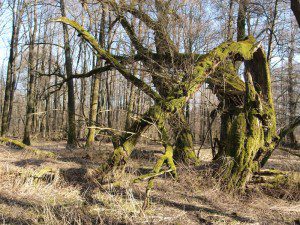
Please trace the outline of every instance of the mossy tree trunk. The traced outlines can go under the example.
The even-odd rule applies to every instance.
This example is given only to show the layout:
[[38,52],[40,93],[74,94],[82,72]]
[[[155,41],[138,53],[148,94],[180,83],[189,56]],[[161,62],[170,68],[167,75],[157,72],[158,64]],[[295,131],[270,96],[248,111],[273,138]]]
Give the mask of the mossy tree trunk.
[[125,134],[121,136],[114,140],[114,146],[115,148],[113,153],[109,159],[106,166],[109,168],[104,168],[105,170],[109,169],[113,169],[121,168],[125,165],[129,158],[133,150],[139,139],[146,130],[157,121],[165,114],[162,109],[158,106],[152,106],[139,120],[134,121],[130,128],[126,132]]
[[[263,163],[263,159],[265,154],[275,148],[274,140],[277,139],[276,134],[276,126],[275,113],[272,98],[270,74],[267,57],[260,47],[253,54],[250,59],[246,59],[230,61],[219,67],[219,75],[214,78],[214,75],[208,82],[210,86],[217,89],[217,95],[221,102],[222,107],[220,140],[218,158],[222,160],[221,168],[222,179],[228,189],[236,189],[244,190],[247,182],[255,171],[259,170]],[[241,41],[245,39],[245,27],[246,21],[247,1],[239,1],[239,8],[237,24],[237,40]],[[241,61],[245,61],[245,68],[244,77],[245,83],[240,80],[236,74],[241,63]],[[221,77],[229,81],[230,86],[226,86],[219,81]],[[244,98],[241,102],[241,97]]]
[[[176,168],[174,160],[174,149],[169,136],[168,131],[166,128],[166,119],[164,114],[163,114],[162,114],[159,119],[158,117],[157,126],[160,132],[160,138],[164,147],[165,151],[165,152],[157,161],[154,167],[153,168],[152,173],[144,175],[144,179],[145,178],[149,177],[148,186],[147,184],[146,193],[146,197],[143,205],[143,209],[146,209],[149,205],[150,193],[154,186],[154,178],[155,178],[157,174],[162,174],[168,172],[170,172],[175,179],[177,176]],[[165,163],[168,168],[167,170],[163,170],[163,167]]]
[[244,190],[246,185],[253,173],[260,169],[264,162],[265,156],[275,148],[277,139],[275,113],[273,104],[271,88],[270,73],[266,57],[263,51],[260,49],[253,54],[253,59],[245,62],[245,82],[246,86],[244,106],[237,108],[225,116],[228,118],[223,132],[226,139],[222,140],[221,146],[224,146],[224,153],[222,168],[222,178],[226,183],[226,187],[230,189],[238,188]]

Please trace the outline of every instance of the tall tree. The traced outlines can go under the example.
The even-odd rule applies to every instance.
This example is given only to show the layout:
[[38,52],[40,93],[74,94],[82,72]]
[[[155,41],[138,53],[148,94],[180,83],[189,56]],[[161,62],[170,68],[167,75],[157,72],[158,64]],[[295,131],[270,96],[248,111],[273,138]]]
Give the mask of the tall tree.
[[268,43],[267,56],[267,60],[270,61],[271,57],[272,49],[272,45],[275,29],[276,22],[278,10],[278,0],[275,0],[274,7],[274,9],[272,13],[272,20],[270,21],[269,28],[270,26],[269,31]]
[[[68,108],[67,106],[68,114],[68,131],[67,146],[71,148],[76,147],[77,143],[76,142],[76,123],[75,112],[76,110],[75,105],[75,101],[74,84],[73,79],[69,79],[67,82],[67,86],[68,88],[67,92],[68,96]],[[68,78],[72,77],[73,71],[72,73],[73,68],[72,63],[71,52],[69,36],[68,29],[67,25],[63,24],[64,41],[65,63],[65,69],[67,78]],[[64,18],[66,15],[65,2],[64,0],[60,0],[60,4],[61,14]]]
[[[289,118],[289,123],[291,123],[296,119],[297,102],[296,98],[297,98],[295,90],[296,86],[296,75],[294,72],[294,64],[293,62],[295,54],[295,37],[296,33],[295,30],[292,25],[291,33],[291,37],[288,56],[288,98]],[[289,141],[292,147],[298,146],[297,145],[297,140],[294,132],[290,132],[288,136]]]
[[30,26],[29,35],[29,41],[28,68],[28,77],[27,96],[27,100],[26,115],[23,140],[23,143],[29,145],[31,144],[30,136],[32,128],[33,117],[35,102],[34,103],[35,97],[35,82],[36,78],[35,69],[36,68],[34,63],[35,61],[35,48],[34,50],[35,45],[34,45],[36,38],[38,24],[37,23],[37,0],[34,1],[33,11],[33,15],[29,15],[30,20],[29,21],[29,28]]
[[232,41],[233,39],[233,15],[234,9],[233,11],[234,7],[234,0],[229,0],[229,13],[228,18],[227,33],[227,40]]
[[248,0],[240,0],[239,3],[238,11],[237,26],[237,41],[239,41],[243,40],[246,36],[246,16]]
[[[96,124],[98,110],[99,94],[100,82],[100,78],[101,74],[96,74],[93,78],[91,90],[90,115],[89,113],[89,129],[86,144],[87,148],[88,147],[92,145],[95,139],[95,128],[93,128]],[[100,45],[103,49],[105,46],[105,34],[106,14],[106,10],[104,5],[102,5],[102,11],[100,27],[99,40]],[[97,60],[96,67],[103,66],[103,61],[98,55]]]
[[21,26],[22,18],[25,9],[23,0],[12,0],[12,29],[10,45],[9,57],[7,69],[7,73],[5,91],[3,107],[2,116],[1,132],[1,136],[5,135],[9,129],[10,123],[13,107],[14,94],[16,86],[16,59],[18,55],[19,34]]

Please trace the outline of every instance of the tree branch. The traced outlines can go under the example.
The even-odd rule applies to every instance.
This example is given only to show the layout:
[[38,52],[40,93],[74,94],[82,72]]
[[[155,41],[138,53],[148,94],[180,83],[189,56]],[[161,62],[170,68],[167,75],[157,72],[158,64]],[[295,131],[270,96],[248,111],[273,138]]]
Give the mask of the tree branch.
[[160,95],[155,91],[147,84],[146,83],[135,76],[130,72],[115,58],[108,52],[102,48],[101,47],[95,38],[80,25],[75,21],[69,19],[65,17],[61,17],[52,21],[56,22],[60,22],[69,25],[75,29],[76,29],[78,33],[82,36],[82,38],[86,40],[99,55],[99,56],[104,58],[107,62],[117,69],[124,77],[125,78],[132,83],[138,88],[145,92],[148,95],[156,101],[161,101],[162,99]]

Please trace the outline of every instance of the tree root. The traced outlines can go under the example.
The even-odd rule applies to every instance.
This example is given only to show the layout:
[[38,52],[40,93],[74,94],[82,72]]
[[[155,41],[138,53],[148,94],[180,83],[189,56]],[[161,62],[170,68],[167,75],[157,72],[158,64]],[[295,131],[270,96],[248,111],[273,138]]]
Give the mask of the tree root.
[[[157,161],[154,167],[152,172],[141,176],[135,179],[134,182],[145,181],[143,180],[148,180],[148,182],[146,190],[146,196],[143,205],[143,210],[147,209],[150,203],[150,193],[154,186],[154,181],[155,177],[162,175],[166,173],[170,172],[174,178],[177,178],[176,167],[173,158],[173,147],[170,145],[168,145],[164,148],[166,149],[165,154],[160,157]],[[161,170],[164,164],[165,162],[169,168],[168,170]]]
[[152,172],[138,177],[139,178],[134,179],[133,183],[138,183],[136,182],[144,181],[149,179],[154,178],[158,176],[162,175],[166,173],[174,171],[171,169],[168,170],[164,170],[157,173]]

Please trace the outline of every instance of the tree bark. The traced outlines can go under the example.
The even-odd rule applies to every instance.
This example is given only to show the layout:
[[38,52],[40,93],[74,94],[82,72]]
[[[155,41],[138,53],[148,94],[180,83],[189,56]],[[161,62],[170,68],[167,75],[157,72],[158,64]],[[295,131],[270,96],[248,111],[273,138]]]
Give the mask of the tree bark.
[[230,120],[230,125],[227,126],[226,140],[222,142],[226,158],[223,160],[222,169],[224,172],[222,175],[228,189],[233,189],[237,188],[241,190],[245,189],[246,184],[249,180],[254,172],[255,172],[264,165],[265,156],[274,150],[278,137],[276,133],[276,117],[272,98],[270,73],[266,56],[262,50],[258,49],[259,50],[253,54],[253,59],[245,63],[246,70],[245,75],[245,83],[246,85],[245,100],[243,108],[235,108],[229,115]]
[[239,41],[245,39],[246,35],[246,31],[245,33],[246,27],[246,20],[247,2],[249,0],[240,0],[239,3],[238,15],[237,22],[237,40]]
[[275,0],[275,3],[272,20],[270,26],[268,41],[267,59],[269,61],[270,61],[272,50],[272,45],[274,33],[275,27],[277,16],[277,10],[278,4],[278,0]]

